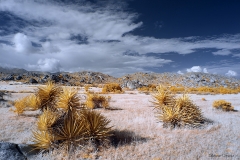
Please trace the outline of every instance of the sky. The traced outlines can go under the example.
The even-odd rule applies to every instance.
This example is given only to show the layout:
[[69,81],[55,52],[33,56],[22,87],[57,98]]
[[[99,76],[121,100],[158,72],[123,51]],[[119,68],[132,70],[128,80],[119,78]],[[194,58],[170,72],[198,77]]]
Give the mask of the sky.
[[11,68],[21,68],[33,71],[55,72],[64,71],[70,72],[85,71],[97,71],[117,77],[137,72],[154,72],[158,73],[169,72],[181,74],[189,72],[200,72],[230,76],[240,79],[240,0],[234,0],[120,0],[122,1],[114,0],[0,0],[0,66]]

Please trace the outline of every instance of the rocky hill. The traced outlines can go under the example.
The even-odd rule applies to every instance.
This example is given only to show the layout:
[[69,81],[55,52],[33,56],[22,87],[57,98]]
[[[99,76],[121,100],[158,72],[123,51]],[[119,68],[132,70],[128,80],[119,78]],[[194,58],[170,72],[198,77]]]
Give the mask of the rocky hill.
[[234,78],[213,74],[202,73],[198,73],[194,72],[181,75],[176,73],[144,73],[138,72],[140,73],[129,74],[119,78],[114,77],[103,73],[86,71],[72,73],[64,72],[55,73],[41,72],[32,72],[34,71],[29,72],[25,70],[21,69],[4,69],[0,68],[2,72],[0,72],[0,80],[5,81],[16,81],[26,83],[38,83],[43,84],[50,80],[63,85],[67,85],[71,86],[78,85],[93,84],[118,83],[123,87],[127,87],[131,89],[134,89],[151,84],[162,84],[174,86],[195,87],[207,86],[210,87],[218,87],[220,86],[234,88],[240,87],[240,80]]

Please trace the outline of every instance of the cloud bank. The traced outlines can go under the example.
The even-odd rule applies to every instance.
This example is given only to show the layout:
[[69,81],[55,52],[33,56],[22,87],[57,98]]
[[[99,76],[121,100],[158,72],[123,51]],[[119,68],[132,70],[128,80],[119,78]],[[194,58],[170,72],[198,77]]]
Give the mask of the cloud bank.
[[[213,37],[206,39],[199,37],[174,38],[170,39],[159,39],[152,37],[145,37],[131,34],[132,31],[140,28],[143,24],[142,22],[137,22],[138,15],[135,13],[131,13],[121,8],[121,5],[102,5],[100,6],[86,3],[65,5],[51,1],[37,0],[33,1],[25,0],[2,0],[0,4],[0,13],[9,14],[13,17],[20,19],[22,25],[18,27],[18,23],[8,26],[10,32],[3,34],[0,38],[0,56],[5,58],[0,58],[0,64],[6,64],[30,70],[51,71],[49,72],[64,71],[73,71],[90,70],[103,72],[117,76],[128,73],[139,72],[150,72],[152,68],[157,68],[174,62],[170,59],[157,58],[152,56],[146,56],[146,54],[151,53],[159,54],[171,52],[178,54],[188,54],[193,53],[198,49],[213,48],[219,50],[213,53],[215,55],[228,55],[233,54],[231,50],[240,49],[240,34],[236,35],[217,37]],[[199,68],[199,65],[188,69],[190,71],[200,71],[207,72],[207,70]],[[137,53],[135,54],[124,54],[127,52]]]

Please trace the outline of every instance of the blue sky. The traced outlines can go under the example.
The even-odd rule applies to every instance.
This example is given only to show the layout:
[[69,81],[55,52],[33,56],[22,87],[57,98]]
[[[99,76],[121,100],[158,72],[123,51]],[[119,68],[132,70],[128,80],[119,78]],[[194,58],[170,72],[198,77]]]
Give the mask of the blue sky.
[[101,72],[115,76],[121,76],[125,74],[137,72],[172,72],[181,74],[189,72],[204,72],[231,76],[240,78],[240,1],[234,0],[150,0],[126,0],[121,2],[114,0],[74,0],[70,1],[60,0],[0,0],[0,66],[23,68],[29,70],[47,71],[51,72],[64,71],[71,71],[69,72],[88,70]]

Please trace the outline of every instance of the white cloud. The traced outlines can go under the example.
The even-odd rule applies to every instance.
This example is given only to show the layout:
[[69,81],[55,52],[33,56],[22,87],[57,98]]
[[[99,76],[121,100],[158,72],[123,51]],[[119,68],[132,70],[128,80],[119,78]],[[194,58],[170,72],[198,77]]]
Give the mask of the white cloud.
[[27,67],[32,70],[37,71],[52,72],[59,72],[61,67],[60,62],[59,60],[55,59],[42,59],[38,60],[38,61],[36,65],[34,65],[28,64]]
[[[203,40],[198,37],[177,38],[167,39],[159,39],[151,37],[143,37],[128,33],[142,26],[142,22],[136,22],[137,14],[133,13],[129,13],[120,9],[116,2],[114,6],[103,8],[87,4],[79,6],[75,5],[63,5],[45,0],[38,0],[34,1],[24,0],[19,1],[13,0],[1,0],[0,7],[0,11],[6,11],[23,19],[34,25],[29,25],[22,29],[20,33],[7,35],[0,37],[0,40],[14,42],[14,46],[6,46],[0,49],[0,57],[1,55],[0,63],[5,63],[16,66],[45,71],[54,71],[60,69],[55,65],[51,66],[50,63],[57,64],[61,62],[61,68],[65,71],[70,71],[89,70],[100,71],[114,75],[119,75],[139,71],[147,72],[152,70],[145,68],[158,67],[171,63],[173,61],[166,59],[157,59],[153,57],[146,57],[145,54],[150,53],[161,53],[174,52],[180,54],[188,54],[193,53],[197,49],[214,48],[220,51],[228,51],[234,49],[239,49],[240,35],[220,37]],[[86,38],[87,43],[78,43],[78,39],[71,40],[72,36],[77,36]],[[129,50],[138,53],[140,56],[127,56],[122,54]],[[32,46],[32,41],[39,45],[38,47]],[[18,53],[23,53],[38,53],[27,55]],[[52,59],[60,61],[58,62],[53,62]],[[203,69],[203,72],[208,71]],[[12,60],[14,56],[15,61]],[[195,70],[194,68],[189,70]]]
[[223,56],[232,54],[230,53],[232,52],[226,49],[221,49],[223,50],[219,50],[215,52],[212,53],[215,55],[222,55]]
[[234,76],[237,76],[237,72],[230,70],[225,74],[228,76],[232,76],[230,77]]
[[179,70],[177,73],[183,75],[184,73],[183,72]]
[[18,52],[25,53],[30,53],[35,51],[35,49],[32,45],[32,43],[29,38],[25,35],[21,33],[18,33],[14,35],[13,41],[15,46],[15,50]]
[[207,68],[204,68],[203,71],[204,73],[208,73]]
[[202,68],[199,66],[194,66],[191,68],[187,69],[187,72],[202,72]]

